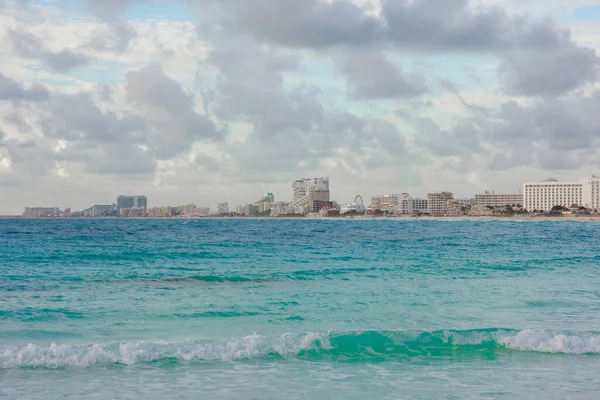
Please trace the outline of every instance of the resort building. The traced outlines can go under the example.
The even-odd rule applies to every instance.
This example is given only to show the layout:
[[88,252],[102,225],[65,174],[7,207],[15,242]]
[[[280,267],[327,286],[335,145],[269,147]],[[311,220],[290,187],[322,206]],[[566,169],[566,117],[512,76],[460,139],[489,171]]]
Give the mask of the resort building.
[[427,194],[428,206],[428,211],[430,215],[437,216],[445,216],[448,211],[448,201],[453,199],[453,193],[449,192],[433,192]]
[[197,207],[196,214],[198,215],[205,216],[209,215],[211,211],[210,207],[199,207],[198,209]]
[[172,215],[172,211],[173,211],[172,207],[154,207],[148,210],[148,217],[154,218],[165,217],[171,217]]
[[26,207],[23,214],[23,217],[28,218],[35,218],[54,217],[59,216],[60,212],[58,207]]
[[408,193],[404,193],[401,195],[401,199],[396,210],[396,213],[402,215],[410,215],[428,212],[428,200],[420,198],[412,198]]
[[119,215],[122,217],[143,217],[147,215],[146,209],[142,207],[143,208],[121,208],[119,211]]
[[448,211],[448,200],[454,200],[454,195],[450,192],[433,192],[427,194],[427,210],[431,215],[440,216],[444,216]]
[[523,206],[523,194],[521,193],[508,194],[496,193],[493,191],[485,191],[484,193],[475,195],[475,205],[479,206],[488,207],[503,207],[508,205],[513,206]]
[[271,216],[273,216],[286,215],[291,214],[291,204],[286,202],[275,202],[277,203],[273,203],[271,210]]
[[90,208],[89,216],[93,217],[97,217],[106,216],[113,213],[117,209],[116,205],[112,204],[113,205],[95,205]]
[[595,210],[600,208],[598,193],[600,178],[594,176],[572,181],[559,181],[553,178],[542,181],[532,182],[523,182],[524,208],[529,211],[549,211],[556,206],[561,206],[566,208],[577,207],[581,206]]
[[223,203],[218,204],[217,209],[217,214],[222,215],[229,214],[229,206],[227,202]]
[[316,178],[305,178],[297,180],[292,183],[293,194],[292,211],[299,214],[303,214],[309,212],[309,205],[311,204],[309,201],[309,194],[311,190],[323,192],[327,192],[327,201],[329,201],[329,177],[318,177]]
[[371,198],[371,202],[370,209],[373,210],[387,211],[393,213],[398,207],[400,200],[401,196],[397,194],[387,194],[389,195],[374,196]]
[[259,206],[255,204],[247,204],[244,206],[243,215],[250,216],[254,216],[258,214],[259,212]]
[[523,187],[524,197],[524,208],[530,211],[549,211],[555,206],[570,207],[583,205],[583,183],[579,181],[557,181],[554,177],[546,180],[538,182],[525,182]]
[[330,194],[329,190],[312,188],[312,186],[308,191],[308,212],[318,212],[317,204],[319,204],[319,202],[326,203],[330,202]]
[[596,212],[600,209],[600,177],[594,176],[585,178],[581,178],[582,184],[583,184],[582,195],[584,202],[583,206],[592,210]]
[[142,196],[138,195],[132,196],[120,195],[117,199],[117,210],[120,214],[122,209],[140,209],[142,208],[147,209],[147,200],[146,196]]

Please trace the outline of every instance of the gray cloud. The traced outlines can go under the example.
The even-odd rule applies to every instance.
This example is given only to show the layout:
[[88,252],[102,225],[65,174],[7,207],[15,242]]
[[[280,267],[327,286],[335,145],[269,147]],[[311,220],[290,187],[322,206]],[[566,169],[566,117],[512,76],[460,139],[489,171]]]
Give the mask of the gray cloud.
[[4,45],[12,47],[14,51],[22,57],[38,59],[45,65],[57,71],[64,71],[87,64],[92,60],[89,57],[79,52],[71,50],[64,50],[57,52],[53,52],[46,49],[43,39],[25,30],[26,25],[18,25],[16,29],[12,29],[7,32],[3,42]]
[[416,144],[436,156],[451,156],[464,157],[478,154],[482,156],[490,170],[500,170],[524,166],[534,166],[546,169],[573,169],[594,163],[597,158],[596,149],[600,142],[600,96],[600,91],[597,90],[588,95],[574,93],[560,98],[544,97],[538,98],[527,104],[520,104],[514,101],[505,102],[496,110],[489,110],[487,115],[475,112],[470,117],[459,120],[449,131],[442,131],[434,122],[427,118],[419,118],[413,121],[418,132]]
[[133,2],[133,0],[87,0],[87,3],[90,9],[100,18],[106,20],[113,20],[120,16],[124,11],[126,7],[127,3]]
[[45,87],[38,84],[31,85],[31,88],[26,88],[16,81],[0,73],[0,100],[23,101],[42,101],[48,99],[48,91]]
[[408,76],[404,74],[400,67],[395,65],[386,58],[382,53],[370,51],[369,52],[358,51],[354,52],[345,52],[337,58],[337,62],[353,88],[353,97],[360,99],[381,98],[388,99],[417,97],[430,91],[423,76],[414,73]]
[[47,53],[42,56],[42,60],[50,67],[55,70],[59,71],[63,71],[71,69],[80,66],[84,65],[90,62],[90,59],[85,55],[68,50],[65,50],[60,52],[54,53]]
[[594,50],[578,46],[569,39],[552,48],[536,50],[516,50],[502,54],[503,61],[500,68],[499,73],[507,92],[511,94],[530,96],[540,95],[555,96],[577,88],[583,84],[596,81],[598,77],[598,69],[600,65],[600,60]]
[[[36,124],[33,128],[26,121],[24,110],[11,117],[11,122],[22,129],[39,130],[46,142],[34,147],[32,141],[12,142],[8,146],[15,169],[24,173],[33,173],[40,175],[62,162],[77,165],[79,170],[85,173],[106,174],[118,174],[122,176],[148,176],[155,172],[157,160],[169,159],[189,150],[192,144],[199,140],[220,140],[220,134],[206,117],[196,112],[194,97],[186,92],[179,83],[167,77],[159,65],[152,65],[137,71],[130,71],[126,77],[126,94],[131,106],[119,113],[109,110],[101,109],[95,100],[96,92],[82,92],[71,94],[52,93],[45,103],[31,110],[38,115]],[[57,152],[48,146],[58,140],[66,141],[66,146]],[[107,85],[98,85],[97,97],[106,98]],[[27,164],[28,158],[36,161]]]
[[412,120],[418,135],[416,138],[416,144],[426,149],[435,156],[455,156],[467,154],[482,153],[486,153],[481,145],[482,138],[477,125],[471,120],[460,121],[449,131],[442,130],[436,122],[428,117],[419,117]]
[[358,45],[371,43],[382,34],[383,25],[380,19],[365,14],[364,10],[350,1],[337,1],[328,2],[317,0],[284,0],[270,1],[253,0],[240,2],[229,1],[234,19],[236,28],[254,33],[259,39],[290,46],[326,47],[344,44]]
[[154,141],[148,143],[155,154],[160,158],[169,158],[188,149],[191,144],[199,139],[219,140],[224,132],[217,131],[213,123],[204,115],[199,114],[195,109],[195,97],[184,90],[180,83],[166,76],[160,64],[153,64],[136,71],[129,71],[126,76],[127,101],[145,109],[145,119],[155,128],[153,137]]
[[[348,50],[379,49],[386,44],[391,44],[397,48],[415,52],[490,52],[500,55],[503,61],[500,71],[507,92],[532,96],[565,93],[597,78],[597,68],[600,59],[593,50],[580,47],[571,40],[567,32],[560,30],[553,22],[510,14],[499,6],[474,7],[466,0],[382,0],[381,19],[368,14],[365,9],[347,0],[324,1],[320,0],[257,0],[243,2],[231,1],[222,3],[231,7],[229,11],[233,16],[228,25],[252,34],[261,41],[283,46],[319,49],[335,46]],[[384,68],[385,63],[375,57],[372,61],[374,68]],[[406,83],[397,80],[398,92],[407,92]],[[366,86],[364,91],[382,92]],[[356,52],[350,52],[350,57],[357,61]]]
[[287,46],[322,47],[345,45],[354,46],[372,44],[380,42],[390,42],[400,47],[418,50],[452,51],[456,50],[493,51],[527,47],[537,48],[555,45],[562,39],[554,24],[546,20],[539,21],[512,15],[499,7],[472,7],[467,0],[381,0],[381,18],[368,14],[364,8],[348,0],[308,0],[300,2],[292,0],[250,0],[246,1],[230,1],[223,3],[230,6],[235,26],[253,34],[262,40]]
[[495,51],[518,47],[530,47],[535,48],[548,46],[556,43],[558,39],[556,27],[548,21],[536,21],[508,14],[504,9],[497,7],[472,7],[467,0],[418,0],[414,1],[404,0],[382,0],[382,13],[387,29],[387,39],[399,46],[416,50],[451,51],[455,50],[468,51]]

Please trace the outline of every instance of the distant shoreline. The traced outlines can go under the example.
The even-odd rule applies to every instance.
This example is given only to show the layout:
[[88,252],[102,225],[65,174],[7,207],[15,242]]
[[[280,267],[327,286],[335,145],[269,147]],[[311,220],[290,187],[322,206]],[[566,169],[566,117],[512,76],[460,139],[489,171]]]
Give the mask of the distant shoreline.
[[527,222],[546,221],[582,221],[593,222],[600,221],[600,214],[583,216],[567,215],[553,217],[547,216],[532,216],[528,217],[520,216],[467,216],[445,217],[422,216],[418,217],[369,216],[335,217],[291,217],[287,216],[277,217],[232,216],[190,216],[168,217],[51,217],[29,218],[18,216],[0,216],[1,220],[200,220],[223,219],[248,220],[326,220],[330,221],[351,220],[369,220],[410,221],[519,221]]

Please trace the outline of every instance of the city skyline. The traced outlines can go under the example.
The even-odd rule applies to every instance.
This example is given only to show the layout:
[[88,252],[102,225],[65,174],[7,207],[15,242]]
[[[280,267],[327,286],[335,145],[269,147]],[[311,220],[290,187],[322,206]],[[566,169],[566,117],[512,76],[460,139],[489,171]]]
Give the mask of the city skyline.
[[587,0],[459,0],[333,0],[195,1],[90,0],[72,1],[0,0],[0,17],[3,21],[0,75],[0,214],[19,214],[34,198],[79,209],[113,198],[115,193],[144,193],[156,204],[186,204],[190,201],[215,207],[219,202],[246,203],[269,192],[287,194],[288,183],[300,176],[329,176],[335,200],[349,203],[358,192],[365,196],[397,189],[422,196],[431,191],[449,190],[462,197],[491,189],[507,192],[519,190],[516,181],[593,175],[600,168],[600,80],[600,16],[597,1]]
[[102,216],[149,217],[201,216],[233,214],[251,216],[268,216],[321,214],[325,217],[328,211],[337,211],[338,215],[346,212],[383,211],[398,215],[427,214],[433,216],[460,216],[472,211],[472,215],[483,215],[497,209],[505,209],[511,213],[515,210],[533,212],[548,212],[557,207],[568,209],[575,207],[596,212],[600,211],[600,177],[595,175],[563,181],[552,178],[535,181],[523,181],[522,190],[510,192],[487,190],[464,197],[457,197],[452,191],[442,191],[428,192],[426,197],[412,196],[407,192],[372,195],[368,209],[360,194],[355,196],[354,202],[343,202],[330,198],[329,177],[313,177],[296,179],[291,184],[292,201],[276,201],[274,193],[270,192],[255,201],[230,206],[228,202],[219,203],[213,212],[209,206],[195,204],[148,206],[148,198],[144,195],[118,195],[115,203],[102,205],[97,203],[81,211],[57,207],[25,207],[22,217],[33,218],[54,216],[73,217],[97,217]]

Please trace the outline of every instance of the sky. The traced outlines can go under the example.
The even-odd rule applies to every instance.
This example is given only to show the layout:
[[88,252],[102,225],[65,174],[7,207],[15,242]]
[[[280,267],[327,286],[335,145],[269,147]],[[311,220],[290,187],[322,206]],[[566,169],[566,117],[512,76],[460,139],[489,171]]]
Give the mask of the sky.
[[600,174],[600,1],[594,0],[49,0],[0,0],[0,214],[20,214],[26,206],[53,206],[76,209],[115,202],[118,194],[146,194],[150,207],[191,203],[213,207],[226,200],[231,206],[252,202],[272,191],[279,202],[292,199],[291,181],[312,176],[329,176],[332,200],[350,203],[358,193],[367,199],[374,195],[407,192],[418,198],[431,191],[450,190],[458,197],[470,197],[482,191],[518,192],[524,180],[565,179]]

